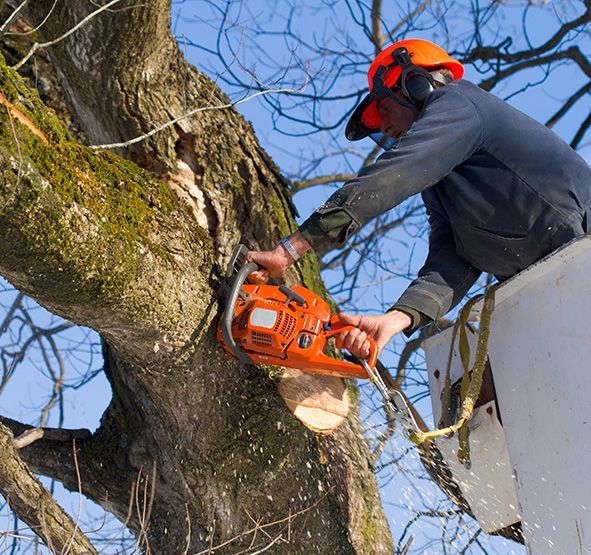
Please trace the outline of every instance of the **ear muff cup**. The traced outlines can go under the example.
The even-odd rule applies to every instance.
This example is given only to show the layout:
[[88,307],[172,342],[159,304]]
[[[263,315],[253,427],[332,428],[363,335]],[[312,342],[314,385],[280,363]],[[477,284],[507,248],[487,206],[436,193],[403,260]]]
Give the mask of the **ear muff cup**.
[[426,71],[412,71],[406,78],[403,83],[403,93],[411,100],[418,105],[422,106],[429,96],[435,89],[435,84],[433,78]]

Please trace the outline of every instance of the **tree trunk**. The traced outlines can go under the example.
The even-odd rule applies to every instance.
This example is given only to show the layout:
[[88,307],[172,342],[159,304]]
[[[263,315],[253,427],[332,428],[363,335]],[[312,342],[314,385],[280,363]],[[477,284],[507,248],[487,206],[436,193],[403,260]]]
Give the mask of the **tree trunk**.
[[[104,340],[105,370],[113,388],[113,399],[93,437],[77,442],[82,492],[128,523],[142,544],[155,553],[194,553],[223,544],[215,553],[230,553],[269,546],[272,553],[390,553],[392,546],[360,424],[354,414],[328,438],[319,438],[295,421],[276,392],[276,384],[263,370],[225,358],[215,338],[219,271],[234,244],[241,240],[253,247],[268,247],[295,228],[294,211],[283,177],[259,145],[249,124],[232,108],[215,108],[229,102],[213,83],[185,62],[170,31],[170,1],[139,2],[122,2],[95,17],[69,37],[39,53],[40,66],[59,75],[59,91],[47,73],[44,87],[79,142],[94,145],[129,140],[198,107],[212,108],[180,121],[142,141],[116,151],[128,161],[104,150],[90,150],[72,138],[62,123],[15,72],[1,64],[0,159],[0,273],[53,312],[98,331]],[[62,481],[67,488],[79,489],[70,445],[41,440],[21,450],[20,455],[36,471]],[[35,40],[43,42],[59,37],[97,7],[95,3],[73,3],[60,0]],[[323,292],[316,260],[309,255],[287,278]],[[32,26],[41,23],[54,0],[35,0],[25,15]],[[15,62],[27,47],[4,49]]]

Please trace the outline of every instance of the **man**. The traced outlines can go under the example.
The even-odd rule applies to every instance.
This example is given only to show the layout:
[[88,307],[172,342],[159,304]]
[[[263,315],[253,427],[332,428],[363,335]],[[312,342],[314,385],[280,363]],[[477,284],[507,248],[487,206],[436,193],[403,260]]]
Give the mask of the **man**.
[[420,192],[430,221],[429,254],[418,276],[384,316],[342,315],[343,320],[357,327],[340,335],[336,345],[362,357],[368,354],[367,336],[372,336],[381,350],[397,332],[409,333],[442,316],[458,304],[483,271],[492,273],[502,282],[576,236],[589,232],[591,213],[591,168],[564,142],[544,126],[462,78],[463,66],[439,47],[425,40],[409,39],[395,43],[380,53],[369,67],[368,75],[370,92],[353,113],[345,131],[348,139],[357,140],[369,136],[387,149],[373,165],[367,167],[335,193],[300,226],[299,231],[284,240],[272,251],[250,253],[250,258],[266,269],[253,276],[256,280],[280,275],[307,250],[328,242],[339,247],[366,222]]

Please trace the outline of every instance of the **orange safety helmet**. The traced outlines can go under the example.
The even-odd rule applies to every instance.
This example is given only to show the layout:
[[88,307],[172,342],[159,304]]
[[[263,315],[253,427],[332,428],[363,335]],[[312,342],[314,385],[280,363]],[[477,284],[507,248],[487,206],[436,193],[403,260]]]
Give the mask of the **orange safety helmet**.
[[[429,72],[438,69],[445,68],[451,71],[454,79],[460,79],[464,72],[463,65],[449,56],[447,52],[432,42],[421,39],[405,39],[395,43],[380,52],[371,64],[368,71],[369,93],[358,106],[350,118],[345,131],[346,137],[350,140],[355,141],[379,132],[381,125],[381,117],[377,108],[377,101],[385,96],[392,96],[396,101],[417,113],[425,100],[435,87],[435,83]],[[393,90],[399,91],[401,95],[394,94]]]

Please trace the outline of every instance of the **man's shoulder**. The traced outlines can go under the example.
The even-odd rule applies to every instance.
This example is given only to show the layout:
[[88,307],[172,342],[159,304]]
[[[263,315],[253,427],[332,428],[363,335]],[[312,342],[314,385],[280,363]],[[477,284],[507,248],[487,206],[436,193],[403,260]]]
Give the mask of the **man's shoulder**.
[[451,82],[440,89],[437,92],[441,91],[442,95],[453,95],[462,96],[468,100],[473,102],[485,98],[493,98],[499,101],[499,99],[490,93],[482,89],[477,85],[468,80],[460,79]]
[[431,95],[428,104],[436,104],[441,108],[444,106],[456,107],[463,104],[468,105],[472,105],[477,108],[479,104],[486,101],[489,97],[497,98],[481,89],[473,83],[466,80],[461,79],[452,82],[442,87],[435,90]]
[[452,106],[465,104],[470,106],[482,121],[486,121],[494,127],[496,122],[499,120],[528,117],[520,111],[492,93],[482,89],[476,84],[466,80],[462,79],[452,82],[437,90],[434,94],[441,94],[441,99],[447,98],[449,100],[443,102]]

